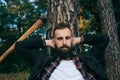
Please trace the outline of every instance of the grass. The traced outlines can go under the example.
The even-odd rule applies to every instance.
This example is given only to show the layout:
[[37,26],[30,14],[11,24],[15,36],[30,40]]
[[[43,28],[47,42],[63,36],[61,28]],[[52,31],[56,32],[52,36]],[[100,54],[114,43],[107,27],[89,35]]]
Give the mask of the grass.
[[0,74],[0,80],[28,80],[29,74],[29,72],[21,72],[17,73],[12,73],[4,74]]

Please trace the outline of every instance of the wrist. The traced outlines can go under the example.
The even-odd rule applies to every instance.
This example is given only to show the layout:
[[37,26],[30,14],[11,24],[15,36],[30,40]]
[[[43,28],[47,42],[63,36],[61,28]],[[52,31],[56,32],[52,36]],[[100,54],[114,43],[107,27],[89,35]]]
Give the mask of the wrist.
[[81,43],[83,43],[84,39],[82,35],[81,38]]
[[43,45],[46,46],[46,41],[43,37],[42,42],[43,40]]
[[45,40],[46,46],[47,47],[52,47],[53,49],[54,45],[54,44],[52,40]]
[[48,43],[49,40],[45,40],[45,46],[47,46],[48,48],[49,44],[48,45],[49,41]]
[[84,40],[82,35],[81,37],[80,35],[79,41],[80,39],[80,43],[83,43]]

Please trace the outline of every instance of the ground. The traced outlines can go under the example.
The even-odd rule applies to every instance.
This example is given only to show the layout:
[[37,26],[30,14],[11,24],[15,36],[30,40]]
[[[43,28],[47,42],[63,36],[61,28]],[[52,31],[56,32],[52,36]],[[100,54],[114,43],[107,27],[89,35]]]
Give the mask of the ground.
[[12,73],[0,74],[0,80],[28,80],[29,72],[21,72],[17,73]]

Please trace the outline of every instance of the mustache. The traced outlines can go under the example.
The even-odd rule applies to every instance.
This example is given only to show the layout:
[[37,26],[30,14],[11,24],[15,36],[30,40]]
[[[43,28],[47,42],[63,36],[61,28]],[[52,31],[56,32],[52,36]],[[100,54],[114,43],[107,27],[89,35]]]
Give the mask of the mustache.
[[69,46],[65,45],[64,45],[60,47],[60,49],[63,48],[71,48]]

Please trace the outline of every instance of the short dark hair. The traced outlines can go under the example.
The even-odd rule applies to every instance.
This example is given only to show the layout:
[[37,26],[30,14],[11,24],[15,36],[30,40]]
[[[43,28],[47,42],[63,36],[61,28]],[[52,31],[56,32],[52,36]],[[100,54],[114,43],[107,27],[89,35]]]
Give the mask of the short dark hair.
[[56,24],[55,28],[53,30],[53,38],[55,35],[55,31],[59,29],[63,29],[68,28],[72,33],[72,31],[69,25],[63,22]]

